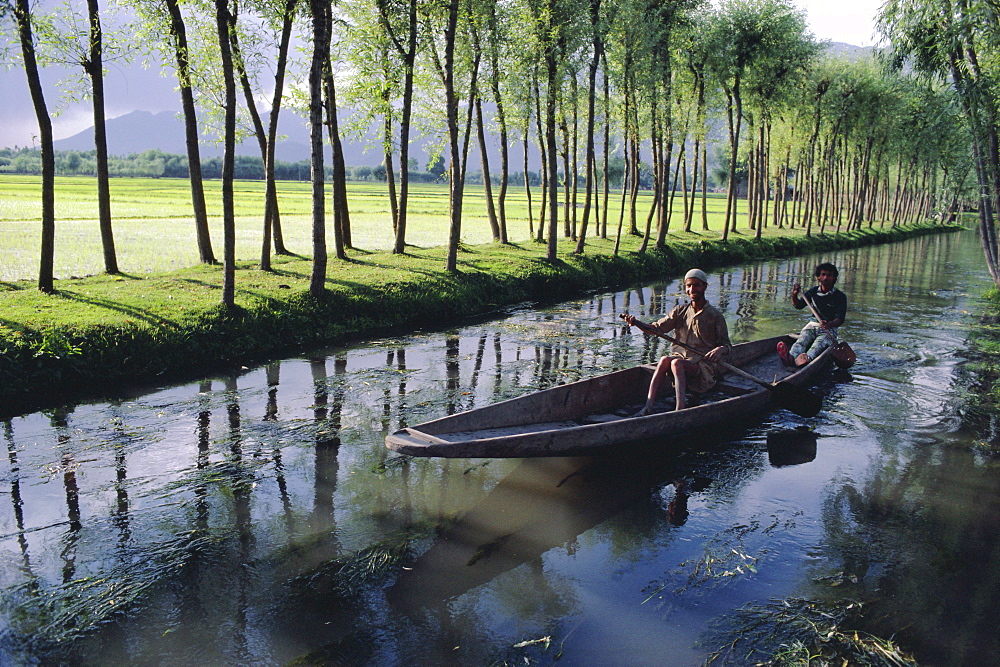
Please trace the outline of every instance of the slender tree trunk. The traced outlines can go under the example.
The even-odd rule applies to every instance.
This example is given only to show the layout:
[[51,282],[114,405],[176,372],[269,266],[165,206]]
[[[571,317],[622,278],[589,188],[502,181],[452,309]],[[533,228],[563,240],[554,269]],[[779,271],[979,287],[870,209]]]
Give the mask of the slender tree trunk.
[[571,164],[569,173],[567,177],[571,183],[570,211],[571,215],[571,239],[578,240],[578,226],[577,205],[578,201],[579,137],[579,118],[578,85],[575,71],[571,79],[572,118],[571,147]]
[[165,0],[171,20],[170,30],[172,35],[182,107],[185,121],[185,139],[188,161],[189,178],[191,186],[193,210],[200,261],[209,265],[216,262],[211,242],[204,191],[199,145],[199,129],[195,107],[186,30],[178,0]]
[[[245,64],[243,54],[239,43],[237,25],[237,16],[234,9],[230,14],[230,38],[233,62],[239,77],[247,108],[262,157],[262,161],[266,171],[268,159],[268,145],[267,134],[262,122],[257,106],[254,93]],[[277,208],[277,201],[270,198],[271,183],[266,183],[265,210],[265,227],[270,227],[270,217],[272,210]],[[270,259],[268,251],[266,266],[262,261],[262,270],[270,270]]]
[[539,145],[541,168],[540,180],[542,189],[536,240],[541,242],[544,237],[548,204],[549,190],[549,157],[545,140],[546,134],[543,126],[544,120],[541,104],[541,95],[536,76],[533,73],[533,96],[535,104],[536,138]]
[[326,8],[330,0],[310,0],[310,10],[312,21],[312,49],[309,73],[310,102],[309,107],[312,198],[312,242],[313,256],[310,289],[311,296],[318,298],[325,293],[327,262],[325,203],[325,174],[323,142],[324,127],[323,118],[323,81],[325,64],[328,60],[330,37]]
[[277,130],[283,95],[284,80],[287,67],[291,33],[297,0],[286,0],[282,16],[282,26],[275,68],[275,87],[271,103],[271,111],[268,121],[265,164],[266,194],[263,241],[261,251],[261,270],[271,270],[270,251],[273,239],[275,253],[288,254],[283,239],[275,178]]
[[477,95],[475,99],[476,127],[481,159],[484,194],[486,202],[488,220],[494,241],[501,242],[501,232],[493,195],[485,129],[482,108],[481,98]]
[[41,243],[38,281],[37,285],[39,290],[46,293],[54,293],[55,189],[55,167],[52,126],[42,90],[31,21],[31,12],[28,0],[17,0],[14,9],[24,66],[30,93],[38,124],[41,155],[42,178]]
[[[337,149],[339,142],[339,126],[337,120],[337,111],[332,64],[328,57],[324,66],[323,83],[326,131],[332,148],[331,155],[331,183],[335,257],[339,260],[347,260],[346,249],[349,245],[349,226],[346,220],[346,183],[341,150],[341,160],[338,168]],[[332,27],[331,3],[327,3],[327,26]],[[387,179],[393,166],[391,161],[387,165]]]
[[227,308],[235,308],[235,212],[234,189],[235,148],[236,140],[236,85],[230,32],[232,20],[227,0],[215,0],[216,23],[224,81],[224,151],[222,167],[222,189],[224,245],[222,303]]
[[559,127],[563,138],[561,155],[563,162],[563,236],[566,238],[573,238],[570,215],[571,201],[571,188],[570,179],[572,178],[570,162],[570,148],[571,144],[565,106],[565,100],[560,106],[561,116]]
[[[393,225],[394,236],[398,231],[399,217],[399,209],[395,181],[392,144],[393,138],[393,125],[392,114],[391,110],[383,114],[383,134],[384,162],[386,169],[386,175],[390,209]],[[383,94],[383,102],[387,108],[391,109],[391,100],[390,102],[388,90]],[[385,74],[388,78],[390,73],[386,70]]]
[[497,35],[498,29],[496,11],[496,4],[490,4],[489,32],[490,85],[496,110],[496,119],[499,131],[500,149],[500,182],[497,203],[498,222],[500,233],[500,242],[504,244],[509,243],[506,213],[506,198],[509,181],[510,162],[509,151],[509,141],[506,114],[500,87],[501,81],[501,66],[499,48],[497,41]]
[[403,63],[403,73],[404,79],[402,105],[400,120],[400,185],[398,206],[394,214],[395,243],[393,249],[394,254],[405,253],[408,203],[409,177],[409,140],[412,114],[414,63],[416,54],[418,29],[417,0],[407,0],[407,32],[405,45],[396,35],[388,18],[388,6],[384,1],[377,1],[380,22],[400,56]]
[[110,197],[110,182],[106,133],[103,67],[103,37],[98,0],[87,0],[90,29],[89,41],[90,45],[89,56],[84,68],[92,81],[92,100],[94,120],[95,149],[98,195],[99,227],[101,236],[105,270],[109,274],[119,274],[112,224]]
[[594,139],[596,96],[596,77],[603,47],[599,24],[600,0],[594,0],[590,3],[591,27],[593,34],[593,56],[588,70],[586,148],[585,166],[586,172],[586,191],[584,208],[578,241],[575,251],[578,255],[583,253],[594,191],[595,167],[595,143]]
[[525,122],[523,142],[523,151],[524,157],[523,166],[524,182],[527,205],[527,214],[529,226],[529,238],[534,238],[533,222],[532,199],[529,170],[529,132],[530,118],[526,118]]
[[456,38],[458,24],[459,0],[448,0],[448,19],[445,34],[445,51],[443,75],[451,162],[450,167],[450,226],[446,265],[446,270],[450,273],[457,273],[457,254],[461,236],[462,207],[464,187],[459,139],[458,110],[458,101],[454,81],[454,73]]
[[603,173],[602,186],[603,194],[601,226],[601,239],[607,239],[607,233],[608,214],[610,193],[609,172],[610,146],[610,83],[607,74],[608,70],[607,65],[606,55],[603,49],[601,53],[603,77],[603,108],[604,112],[603,135],[603,161],[602,169]]
[[[339,131],[338,109],[332,63],[328,57],[324,73],[324,86],[326,103],[328,132],[332,149],[332,176],[331,181],[334,203],[335,239],[336,258],[343,260],[347,258],[345,249],[353,248],[352,234],[347,193],[346,176],[346,168],[342,143]],[[327,16],[328,34],[332,37],[332,27],[334,23],[332,12],[332,3],[328,3]]]
[[545,115],[545,145],[548,158],[548,172],[547,176],[549,195],[549,236],[547,246],[547,259],[554,262],[557,258],[558,206],[558,171],[557,167],[556,118],[558,71],[558,63],[555,51],[555,45],[550,43],[546,48],[544,59],[546,69],[547,81]]

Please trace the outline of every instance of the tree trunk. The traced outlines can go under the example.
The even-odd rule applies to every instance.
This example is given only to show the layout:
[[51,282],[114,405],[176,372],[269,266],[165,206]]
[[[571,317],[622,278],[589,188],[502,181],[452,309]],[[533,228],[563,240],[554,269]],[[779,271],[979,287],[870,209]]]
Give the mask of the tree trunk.
[[388,17],[388,10],[385,2],[377,2],[380,21],[403,61],[404,71],[403,97],[400,119],[400,184],[398,205],[394,217],[395,240],[393,250],[393,254],[401,254],[405,252],[406,241],[409,181],[409,139],[411,123],[413,96],[413,78],[418,32],[417,0],[407,0],[407,33],[405,46],[396,36]]
[[549,196],[549,236],[547,246],[547,259],[554,262],[557,258],[558,206],[558,175],[556,135],[556,111],[557,101],[558,63],[554,51],[556,45],[549,43],[544,56],[547,78],[545,125],[545,145],[548,158],[548,169],[547,176]]
[[524,153],[523,168],[524,182],[527,206],[527,214],[529,226],[529,238],[534,238],[533,222],[532,199],[529,172],[529,138],[528,140],[529,131],[530,117],[525,120],[523,142],[523,155]]
[[480,96],[476,94],[475,104],[477,137],[480,149],[484,195],[486,202],[488,220],[494,241],[501,242],[501,231],[493,196],[490,170],[481,100]]
[[[324,74],[324,95],[326,102],[328,132],[332,149],[332,189],[334,204],[334,216],[336,257],[342,260],[347,259],[345,249],[353,247],[346,184],[346,167],[344,159],[342,143],[339,132],[338,108],[336,98],[335,82],[332,71],[332,64],[327,56]],[[333,20],[332,13],[332,3],[327,3],[327,26],[328,34],[332,33]]]
[[186,149],[198,248],[200,262],[213,265],[216,261],[212,247],[205,200],[199,145],[199,130],[191,79],[189,51],[183,17],[177,0],[165,0],[171,20],[170,32],[173,38],[178,80],[184,116]]
[[448,19],[445,34],[445,63],[443,72],[446,102],[447,124],[451,162],[449,171],[450,177],[450,188],[449,206],[450,220],[449,239],[447,252],[446,269],[449,273],[457,273],[457,252],[460,243],[464,187],[459,140],[458,111],[458,101],[454,81],[456,37],[458,25],[459,0],[448,0]]
[[591,23],[591,28],[593,32],[593,56],[588,70],[586,148],[585,164],[586,174],[586,190],[584,207],[578,240],[575,250],[576,254],[582,254],[584,250],[587,231],[591,208],[592,198],[595,194],[596,163],[594,134],[595,126],[596,86],[596,78],[603,46],[600,30],[600,0],[594,0],[590,3]]
[[92,97],[94,120],[95,152],[98,193],[99,227],[101,236],[105,270],[109,274],[119,274],[112,224],[110,197],[110,183],[105,119],[103,65],[103,38],[98,0],[87,0],[90,29],[90,52],[85,68],[92,81]]
[[279,113],[281,109],[284,81],[287,65],[292,26],[297,0],[286,0],[282,16],[282,26],[277,59],[275,66],[275,87],[272,100],[267,132],[265,164],[266,193],[263,241],[261,251],[261,270],[271,270],[270,255],[272,237],[276,253],[287,254],[281,232],[280,213],[277,198],[275,171],[276,160],[275,153]]
[[39,128],[39,137],[41,153],[42,189],[41,243],[38,281],[37,285],[39,290],[46,293],[54,293],[55,183],[55,168],[52,126],[43,94],[35,50],[30,8],[28,0],[16,0],[14,11],[28,85]]
[[310,10],[312,21],[312,49],[309,73],[309,105],[312,199],[312,241],[313,257],[309,291],[315,298],[324,295],[327,263],[325,204],[325,183],[323,141],[324,126],[323,119],[323,84],[324,66],[328,59],[330,38],[326,19],[327,15],[326,8],[330,0],[310,0]]
[[497,212],[501,243],[505,244],[509,243],[505,205],[510,172],[507,120],[501,92],[501,70],[500,55],[497,40],[497,27],[496,4],[492,2],[490,9],[488,38],[489,42],[490,78],[490,84],[496,109],[496,118],[499,130],[500,150],[500,184],[497,199]]
[[[341,191],[344,185],[344,171],[342,166],[338,169],[337,151],[336,147],[339,143],[339,131],[335,98],[334,79],[332,73],[332,66],[328,56],[324,65],[323,84],[324,108],[326,113],[325,122],[328,138],[332,148],[332,170],[331,187],[335,257],[340,260],[347,260],[346,250],[349,231],[345,222],[346,212],[343,202],[344,197]],[[327,28],[332,28],[331,4],[327,2]],[[386,165],[388,179],[390,170],[392,166],[391,162]]]
[[216,20],[224,82],[224,108],[225,112],[224,131],[224,150],[222,172],[222,191],[224,246],[222,304],[229,309],[235,307],[235,221],[234,180],[236,121],[236,87],[230,35],[231,17],[227,0],[215,0]]

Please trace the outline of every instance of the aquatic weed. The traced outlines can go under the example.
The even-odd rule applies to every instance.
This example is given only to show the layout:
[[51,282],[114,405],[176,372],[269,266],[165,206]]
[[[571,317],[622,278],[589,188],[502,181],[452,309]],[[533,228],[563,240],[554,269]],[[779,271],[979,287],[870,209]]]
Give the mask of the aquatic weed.
[[872,665],[882,667],[914,667],[918,663],[892,640],[878,637],[854,629],[863,619],[864,604],[851,600],[826,603],[802,598],[790,598],[747,605],[718,623],[721,629],[708,640],[725,646],[712,652],[705,664],[734,662],[781,667],[796,665],[825,665],[829,664]]

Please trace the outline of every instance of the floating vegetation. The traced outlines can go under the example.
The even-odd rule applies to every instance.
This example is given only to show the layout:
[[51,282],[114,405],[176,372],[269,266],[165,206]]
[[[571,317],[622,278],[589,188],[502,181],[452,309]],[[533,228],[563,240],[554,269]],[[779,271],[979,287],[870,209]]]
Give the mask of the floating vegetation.
[[397,455],[388,457],[384,460],[376,462],[370,470],[375,474],[382,474],[391,470],[403,468],[413,461],[411,456]]
[[367,585],[377,582],[397,571],[400,563],[409,555],[410,539],[404,538],[398,541],[379,543],[357,552],[326,561],[315,569],[292,580],[291,585],[293,591],[309,595],[327,595],[334,594],[344,597],[349,597],[354,595]]
[[129,565],[99,576],[80,577],[46,588],[40,579],[33,579],[19,586],[8,589],[0,602],[3,607],[9,608],[14,641],[21,643],[42,654],[46,654],[63,649],[117,618],[135,611],[152,591],[168,585],[194,557],[210,562],[222,562],[230,549],[222,544],[224,536],[206,535],[191,531],[164,540],[156,544],[141,544],[132,557],[123,558]]
[[772,515],[766,525],[755,519],[747,523],[728,528],[706,542],[702,557],[681,562],[679,569],[669,575],[665,581],[649,585],[642,591],[647,594],[640,604],[647,603],[672,586],[674,595],[684,593],[690,588],[722,585],[738,578],[756,574],[761,560],[768,552],[764,541],[776,530],[787,530],[795,526],[792,519],[782,520]]
[[889,667],[913,667],[918,663],[890,639],[879,638],[855,629],[863,621],[863,604],[848,599],[828,604],[800,598],[791,598],[783,600],[774,600],[762,605],[748,605],[723,620],[721,624],[729,626],[712,636],[711,643],[726,645],[710,654],[707,664],[751,664],[781,667],[796,665],[869,665]]

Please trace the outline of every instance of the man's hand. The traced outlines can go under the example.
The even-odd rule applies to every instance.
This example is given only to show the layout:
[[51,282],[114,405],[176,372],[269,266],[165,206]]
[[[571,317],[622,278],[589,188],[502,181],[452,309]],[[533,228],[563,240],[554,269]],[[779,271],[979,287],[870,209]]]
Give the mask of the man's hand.
[[726,346],[719,346],[714,348],[704,355],[704,359],[714,362],[719,360],[728,353]]
[[642,330],[648,330],[651,326],[639,320],[632,315],[628,313],[623,313],[618,316],[629,326],[634,326]]

